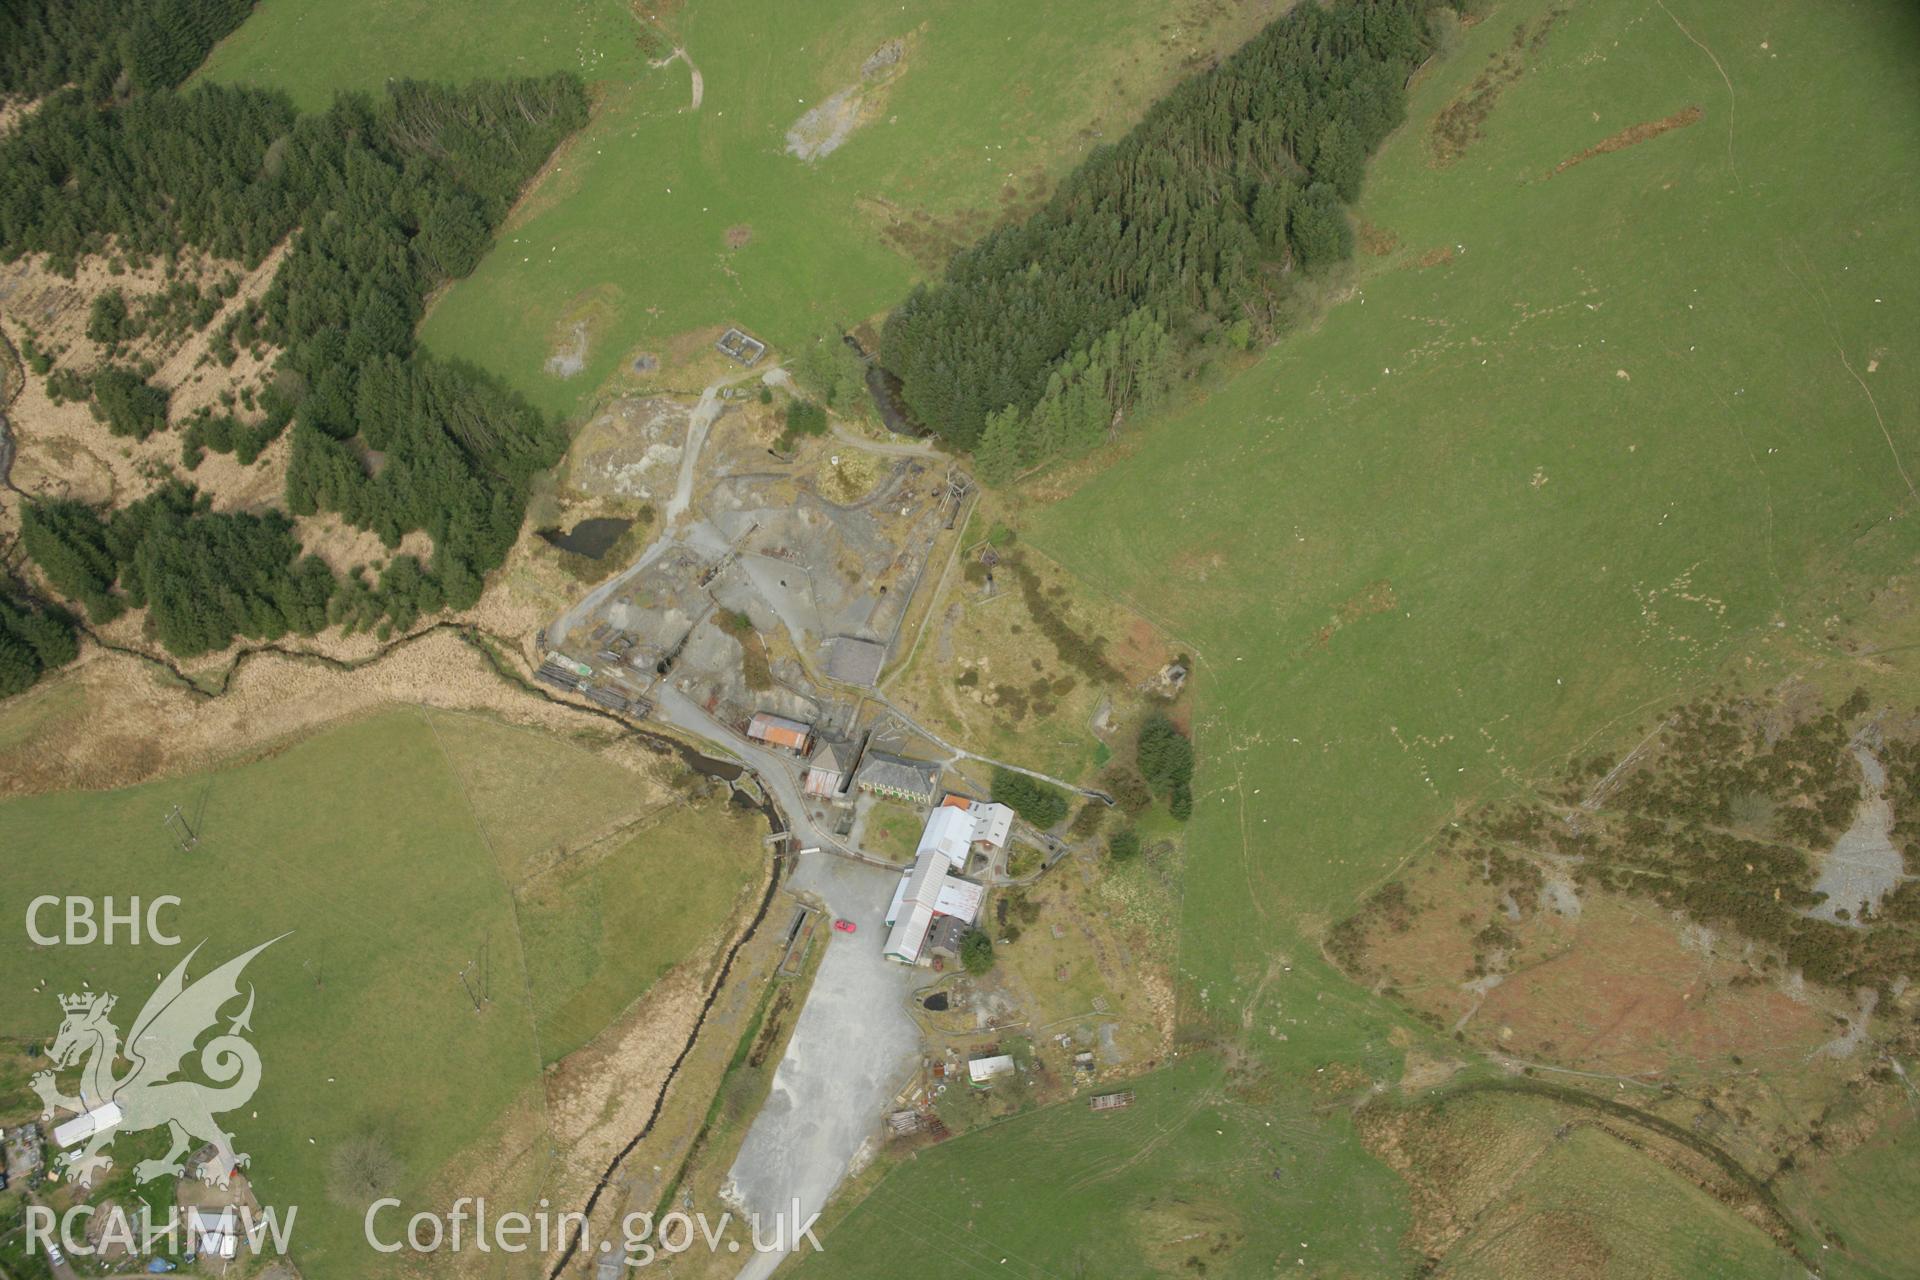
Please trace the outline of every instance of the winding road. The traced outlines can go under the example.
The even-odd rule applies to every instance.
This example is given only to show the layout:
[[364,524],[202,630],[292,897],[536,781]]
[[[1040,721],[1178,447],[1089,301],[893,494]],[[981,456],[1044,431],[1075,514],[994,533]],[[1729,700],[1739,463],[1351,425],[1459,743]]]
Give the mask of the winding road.
[[[750,1126],[730,1173],[732,1202],[748,1213],[806,1216],[821,1211],[875,1131],[881,1114],[911,1071],[921,1041],[907,1006],[917,971],[889,962],[882,953],[885,913],[902,868],[843,844],[813,816],[801,784],[802,760],[746,738],[667,679],[649,689],[653,717],[748,768],[786,819],[796,866],[787,888],[818,898],[833,915],[855,921],[857,934],[823,933],[828,948],[773,1081],[768,1100]],[[684,527],[694,500],[699,462],[711,428],[727,407],[721,392],[756,376],[772,387],[793,388],[786,370],[775,366],[757,374],[746,370],[706,386],[690,416],[675,485],[654,537],[630,566],[586,595],[548,628],[547,645],[556,648],[671,546],[679,545],[697,525]],[[967,751],[932,734],[876,690],[872,693],[887,712],[951,754],[947,764],[963,758],[1011,769],[1111,803],[1110,796]],[[939,459],[945,456],[927,442],[871,440],[834,421],[832,432],[845,446],[883,457]],[[761,1280],[779,1265],[785,1254],[756,1254],[745,1261],[741,1280]]]

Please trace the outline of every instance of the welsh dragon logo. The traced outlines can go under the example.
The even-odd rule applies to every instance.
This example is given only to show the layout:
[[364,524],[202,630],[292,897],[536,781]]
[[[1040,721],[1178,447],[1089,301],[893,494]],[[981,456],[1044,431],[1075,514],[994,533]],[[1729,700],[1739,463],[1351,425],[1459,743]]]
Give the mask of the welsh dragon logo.
[[[59,1155],[55,1168],[78,1186],[90,1186],[96,1174],[113,1167],[107,1151],[118,1133],[167,1127],[172,1143],[164,1158],[139,1161],[134,1170],[136,1182],[184,1172],[183,1156],[200,1144],[212,1143],[216,1154],[202,1167],[201,1178],[224,1187],[249,1157],[237,1151],[214,1117],[246,1103],[259,1084],[261,1065],[257,1049],[240,1033],[249,1030],[255,995],[249,983],[244,1008],[199,1050],[199,1068],[214,1084],[180,1077],[202,1034],[218,1025],[222,1008],[240,996],[241,971],[277,937],[238,956],[188,985],[185,971],[200,947],[196,946],[155,989],[133,1023],[124,1046],[110,1017],[117,997],[104,992],[60,996],[65,1017],[49,1052],[54,1068],[36,1073],[31,1085],[43,1101],[42,1120],[52,1120],[57,1111],[97,1118],[83,1148]],[[55,1072],[80,1065],[79,1096],[59,1093]],[[122,1059],[131,1065],[124,1075],[114,1074]]]

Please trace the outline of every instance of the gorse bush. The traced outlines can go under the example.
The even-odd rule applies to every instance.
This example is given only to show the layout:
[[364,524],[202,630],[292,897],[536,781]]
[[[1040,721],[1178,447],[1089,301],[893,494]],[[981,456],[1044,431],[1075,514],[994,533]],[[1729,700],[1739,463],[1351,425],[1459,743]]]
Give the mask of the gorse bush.
[[992,775],[991,794],[994,801],[1006,804],[1033,825],[1044,830],[1057,824],[1067,816],[1069,802],[1066,792],[1056,786],[1001,767],[996,767]]
[[990,936],[982,930],[976,928],[967,933],[961,941],[961,959],[968,973],[978,976],[990,971],[995,962],[994,947]]
[[1155,713],[1143,723],[1137,739],[1136,756],[1140,773],[1155,793],[1166,795],[1172,815],[1182,820],[1190,817],[1192,810],[1191,786],[1194,769],[1194,754],[1191,742],[1165,714]]

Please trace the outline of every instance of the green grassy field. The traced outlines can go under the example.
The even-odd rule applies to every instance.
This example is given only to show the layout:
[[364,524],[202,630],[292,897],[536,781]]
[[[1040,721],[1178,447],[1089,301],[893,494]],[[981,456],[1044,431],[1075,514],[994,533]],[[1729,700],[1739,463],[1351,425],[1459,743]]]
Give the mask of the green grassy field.
[[[578,746],[474,717],[400,710],[346,724],[253,762],[111,793],[59,795],[0,803],[5,900],[14,919],[0,1001],[0,1034],[45,1044],[61,1023],[57,994],[90,986],[120,994],[116,1018],[123,1033],[156,981],[185,951],[155,945],[30,948],[18,926],[28,899],[41,894],[180,896],[176,930],[187,946],[206,940],[194,972],[285,932],[246,972],[259,997],[252,1021],[264,1078],[247,1110],[227,1115],[264,1203],[299,1206],[295,1253],[308,1273],[367,1274],[380,1266],[361,1242],[360,1213],[328,1198],[330,1158],[341,1142],[371,1131],[402,1160],[398,1195],[416,1191],[485,1134],[485,1126],[539,1083],[544,1063],[584,1041],[720,926],[751,873],[759,845],[745,820],[684,806],[523,888],[521,919],[500,857],[525,844],[508,818],[551,802],[556,779],[567,779],[580,821],[547,834],[577,841],[641,814],[641,781]],[[573,955],[579,940],[600,937],[604,897],[621,894],[621,943]],[[196,822],[201,842],[183,854],[159,824],[175,802]],[[487,1001],[477,1013],[458,973]]]
[[938,1256],[961,1274],[1027,1277],[1201,1274],[1188,1260],[1197,1256],[1211,1275],[1234,1265],[1268,1275],[1306,1259],[1315,1274],[1388,1274],[1398,1272],[1398,1232],[1405,1224],[1394,1177],[1383,1168],[1353,1158],[1351,1131],[1340,1108],[1320,1114],[1304,1088],[1273,1089],[1271,1081],[1228,1081],[1214,1056],[1180,1062],[1133,1083],[1137,1099],[1123,1111],[1095,1115],[1081,1101],[1026,1114],[932,1148],[895,1170],[823,1236],[824,1249],[796,1271],[801,1277],[902,1275],[903,1260]]
[[682,961],[712,949],[719,925],[758,884],[764,827],[757,815],[737,809],[697,811],[677,805],[668,815],[531,884],[521,892],[520,920],[541,1031],[543,1056],[555,1062],[593,1037],[653,983]]
[[[801,6],[761,0],[693,0],[659,15],[688,58],[653,68],[639,49],[640,24],[619,0],[569,0],[560,6],[382,4],[364,0],[265,5],[212,54],[202,76],[286,89],[305,110],[324,106],[336,89],[377,90],[390,75],[449,80],[573,70],[595,88],[595,116],[523,202],[480,267],[437,300],[422,335],[435,352],[473,359],[554,412],[573,413],[636,354],[682,355],[672,338],[735,322],[780,345],[863,320],[892,306],[917,277],[1009,212],[1030,207],[1089,146],[1118,135],[1186,69],[1242,42],[1264,19],[1260,6],[1118,0],[1039,6],[1011,0],[943,0],[906,7],[883,0],[821,0]],[[838,90],[865,83],[861,124],[832,152],[807,162],[785,151],[788,128]],[[565,379],[543,367],[585,324],[584,368]],[[863,78],[865,60],[896,38],[904,51],[895,69]],[[703,98],[692,106],[695,69]]]
[[[1810,644],[1820,637],[1792,605],[1852,542],[1906,511],[1913,496],[1895,460],[1916,453],[1920,379],[1899,352],[1920,318],[1913,219],[1920,122],[1885,31],[1913,24],[1895,5],[1858,5],[1818,20],[1794,7],[1693,3],[1674,10],[1742,87],[1735,117],[1716,63],[1660,9],[1622,0],[1572,11],[1486,123],[1486,137],[1449,169],[1428,165],[1423,126],[1529,7],[1487,20],[1415,95],[1412,119],[1381,156],[1362,213],[1404,246],[1360,277],[1358,295],[1191,410],[1145,435],[1133,455],[1034,520],[1029,537],[1194,643],[1206,668],[1202,789],[1187,896],[1191,920],[1242,920],[1247,928],[1189,931],[1188,978],[1231,1006],[1275,940],[1346,907],[1460,804],[1596,735],[1624,738],[1646,702],[1684,692],[1738,651],[1765,655],[1776,620]],[[1545,179],[1556,163],[1631,125],[1698,104],[1708,113],[1699,123]],[[1394,605],[1316,638],[1341,606],[1388,582]],[[1455,250],[1450,263],[1421,270],[1415,260],[1436,247]]]
[[[1124,458],[1060,503],[1030,511],[1021,532],[1076,573],[1156,619],[1201,658],[1198,803],[1187,860],[1181,968],[1185,1017],[1215,1028],[1237,1028],[1282,1080],[1308,1080],[1332,1057],[1394,1075],[1384,1037],[1398,1013],[1318,961],[1321,933],[1456,812],[1570,752],[1627,746],[1638,717],[1729,669],[1754,680],[1786,675],[1789,652],[1831,654],[1822,584],[1851,565],[1911,568],[1912,469],[1920,460],[1915,191],[1920,189],[1920,110],[1907,88],[1915,15],[1893,2],[1823,8],[1710,0],[1626,0],[1569,7],[1453,165],[1433,162],[1427,126],[1548,3],[1502,3],[1415,85],[1409,122],[1378,157],[1360,212],[1392,249],[1357,263],[1354,295],[1199,402],[1142,432]],[[1017,1243],[1033,1268],[1061,1271],[1124,1195],[1119,1184],[1039,1216],[1059,1172],[1019,1150],[1019,1135],[1079,1118],[1039,1116],[936,1150],[879,1185],[877,1204],[931,1203],[954,1178],[991,1178],[950,1234],[996,1256]],[[877,1258],[875,1239],[901,1240],[881,1213],[858,1210],[826,1242],[836,1260]],[[1305,1226],[1329,1221],[1322,1188],[1265,1188],[1270,1212]],[[1696,123],[1555,168],[1636,125],[1698,108]],[[1175,1170],[1215,1136],[1207,1129],[1162,1142],[1143,1165]],[[1211,1265],[1212,1274],[1266,1274],[1274,1256],[1249,1246]],[[1344,1138],[1327,1162],[1364,1188],[1371,1160]],[[1392,1221],[1392,1195],[1341,1220]],[[1680,1221],[1674,1240],[1713,1235]]]
[[635,42],[639,27],[623,0],[564,0],[535,6],[503,0],[468,0],[458,6],[419,0],[276,0],[263,5],[212,52],[197,77],[218,82],[260,85],[285,90],[302,110],[324,110],[337,91],[379,92],[390,77],[459,82],[481,77],[527,76],[570,70],[588,80],[631,79],[644,73],[645,60]]
[[[1790,1192],[1812,1204],[1845,1240],[1849,1256],[1882,1259],[1888,1263],[1876,1273],[1895,1276],[1904,1265],[1920,1227],[1920,1171],[1913,1158],[1917,1122],[1912,1112],[1892,1117],[1887,1127],[1868,1142],[1820,1169],[1795,1171]],[[1857,1274],[1874,1275],[1877,1271],[1861,1268]]]
[[[691,74],[686,63],[608,81],[594,120],[506,227],[493,254],[437,303],[422,332],[434,351],[470,358],[502,374],[544,407],[566,413],[641,350],[671,356],[670,338],[709,326],[736,322],[778,345],[808,338],[830,325],[851,325],[897,302],[922,268],[1040,191],[1102,133],[1113,137],[1168,84],[1195,43],[1236,43],[1253,25],[1250,15],[1197,6],[1171,14],[1148,0],[1042,7],[1009,0],[950,0],[905,8],[878,0],[826,0],[801,6],[745,0],[722,4],[695,1],[672,24],[703,80],[703,104],[691,110]],[[861,78],[862,61],[895,37],[905,40],[904,59],[885,90],[872,91],[872,118],[830,154],[808,163],[786,152],[785,132],[812,106]],[[584,371],[564,381],[542,367],[582,320],[589,336]],[[726,234],[737,227],[751,238],[730,250]]]
[[[670,355],[670,338],[716,324],[741,324],[777,345],[800,341],[833,324],[852,324],[894,304],[919,271],[1014,207],[1032,200],[1089,145],[1122,129],[1173,80],[1188,55],[1236,43],[1255,26],[1259,15],[1138,0],[1037,7],[1011,0],[949,0],[905,9],[876,0],[836,0],[805,5],[694,1],[669,22],[701,76],[704,100],[693,110],[688,63],[601,78],[604,97],[591,124],[508,225],[491,256],[436,304],[423,329],[429,347],[492,367],[549,410],[569,412],[641,349]],[[895,37],[905,41],[899,70],[867,93],[866,120],[835,152],[807,162],[785,151],[785,133],[807,110],[862,79],[862,63]],[[579,321],[589,324],[585,371],[564,380],[542,367]],[[735,227],[748,236],[741,249],[727,246]]]

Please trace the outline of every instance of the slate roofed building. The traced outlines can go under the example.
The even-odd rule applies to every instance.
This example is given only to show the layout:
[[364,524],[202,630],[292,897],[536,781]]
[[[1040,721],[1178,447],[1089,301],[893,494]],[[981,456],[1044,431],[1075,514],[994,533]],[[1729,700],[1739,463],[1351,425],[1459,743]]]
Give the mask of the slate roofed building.
[[845,790],[857,756],[857,750],[852,743],[825,738],[820,738],[809,761],[803,782],[804,791],[809,795],[832,797]]
[[930,805],[937,794],[941,767],[933,762],[912,760],[878,751],[869,751],[855,776],[855,785],[859,790]]
[[973,926],[957,917],[949,916],[935,919],[928,933],[925,949],[927,953],[950,960],[957,960],[961,958],[962,943]]

